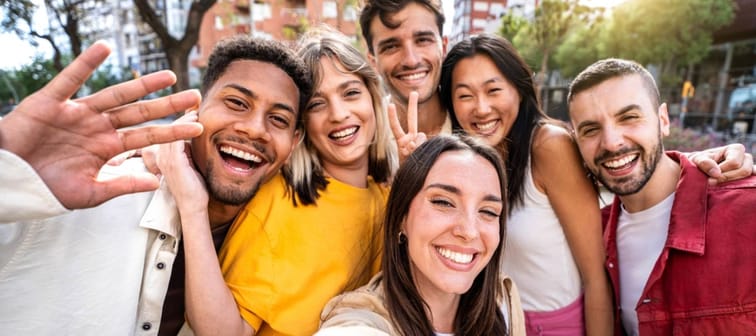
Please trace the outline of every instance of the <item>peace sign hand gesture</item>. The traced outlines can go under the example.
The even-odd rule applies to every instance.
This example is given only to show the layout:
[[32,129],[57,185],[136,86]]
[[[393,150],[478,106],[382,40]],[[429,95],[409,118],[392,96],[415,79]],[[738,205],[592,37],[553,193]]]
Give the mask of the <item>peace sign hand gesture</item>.
[[408,156],[419,146],[427,140],[425,133],[418,131],[418,92],[414,91],[410,93],[407,108],[407,125],[408,131],[405,133],[399,120],[395,103],[388,104],[388,110],[391,129],[396,141],[399,154],[399,160],[402,164]]

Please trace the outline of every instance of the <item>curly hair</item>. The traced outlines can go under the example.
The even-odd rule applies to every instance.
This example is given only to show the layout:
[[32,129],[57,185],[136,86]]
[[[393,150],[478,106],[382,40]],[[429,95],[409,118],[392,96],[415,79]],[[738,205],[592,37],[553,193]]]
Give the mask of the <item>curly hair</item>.
[[254,60],[273,64],[286,73],[296,85],[299,91],[299,100],[298,111],[300,111],[297,121],[297,129],[302,126],[302,113],[312,93],[312,76],[310,70],[292,50],[280,42],[266,39],[255,38],[245,35],[237,35],[221,41],[215,46],[209,58],[208,65],[202,82],[201,91],[203,97],[211,86],[220,78],[231,63],[238,60]]

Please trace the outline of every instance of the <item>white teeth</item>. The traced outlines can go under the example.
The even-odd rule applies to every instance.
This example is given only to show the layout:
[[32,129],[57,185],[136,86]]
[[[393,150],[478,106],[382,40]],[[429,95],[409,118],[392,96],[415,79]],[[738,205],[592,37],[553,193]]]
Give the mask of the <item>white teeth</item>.
[[427,75],[426,74],[425,72],[420,72],[422,73],[418,73],[407,75],[406,75],[400,77],[404,80],[414,80],[418,79],[423,78]]
[[637,153],[636,155],[632,155],[623,157],[619,159],[604,162],[604,166],[608,167],[609,168],[618,168],[623,166],[634,160],[637,156]]
[[473,254],[469,254],[457,252],[452,251],[441,247],[437,247],[437,251],[444,257],[456,263],[465,264],[469,264],[473,258]]
[[349,136],[353,134],[357,131],[357,127],[355,126],[344,130],[332,133],[331,136],[333,138],[343,138]]
[[477,123],[475,124],[479,130],[484,131],[488,130],[495,126],[497,122],[497,120],[494,120],[483,124]]
[[246,152],[240,150],[229,146],[224,145],[220,147],[220,151],[224,153],[228,154],[241,159],[258,163],[262,162],[262,158],[256,155]]

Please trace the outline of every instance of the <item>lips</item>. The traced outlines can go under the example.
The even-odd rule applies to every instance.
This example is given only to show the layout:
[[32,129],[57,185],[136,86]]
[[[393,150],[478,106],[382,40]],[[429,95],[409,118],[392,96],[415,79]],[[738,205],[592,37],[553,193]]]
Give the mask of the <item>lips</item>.
[[466,265],[471,263],[475,255],[475,254],[460,252],[454,251],[441,247],[436,247],[436,249],[442,257],[448,260],[458,264],[462,264]]
[[350,136],[351,136],[356,133],[359,128],[358,126],[352,126],[350,127],[349,127],[334,131],[330,132],[328,135],[329,138],[335,140],[341,140]]
[[247,172],[260,166],[265,161],[262,156],[253,153],[239,148],[224,144],[217,147],[221,157],[228,167],[238,172]]

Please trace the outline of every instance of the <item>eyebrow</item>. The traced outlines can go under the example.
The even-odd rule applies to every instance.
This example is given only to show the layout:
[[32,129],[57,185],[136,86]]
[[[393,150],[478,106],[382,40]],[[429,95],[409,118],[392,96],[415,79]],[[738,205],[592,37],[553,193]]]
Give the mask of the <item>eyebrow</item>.
[[[623,107],[612,115],[616,117],[633,110],[637,110],[641,107],[637,104],[630,104]],[[575,129],[579,130],[590,125],[599,124],[595,121],[589,120],[588,121],[584,121],[578,124],[577,128]]]
[[[436,33],[430,30],[424,30],[422,31],[417,31],[412,34],[413,38],[426,37],[432,37],[436,40]],[[394,43],[398,43],[399,42],[399,38],[395,37],[389,37],[389,38],[382,40],[381,39],[378,43],[378,47],[380,48],[388,44]]]
[[[483,82],[483,85],[485,85],[502,81],[502,78],[498,76],[495,76]],[[470,87],[471,86],[466,83],[459,83],[455,85],[453,89],[463,88],[467,88],[469,89]]]
[[[364,83],[360,80],[356,79],[351,79],[353,80],[348,80],[340,84],[336,87],[340,90],[343,90],[353,85],[357,85],[358,86]],[[319,97],[323,95],[321,90],[319,90],[312,95],[314,97]]]
[[[425,189],[438,188],[454,194],[461,194],[460,189],[454,186],[440,183],[433,183],[428,185]],[[489,201],[494,202],[503,203],[503,200],[499,197],[492,194],[486,194],[483,199],[485,201]]]
[[[244,95],[253,100],[258,100],[260,96],[249,89],[243,86],[234,83],[230,83],[223,87],[227,88],[231,88],[236,90],[240,92]],[[296,115],[294,108],[284,103],[277,102],[272,105],[274,109],[284,110],[289,112],[292,114]]]

